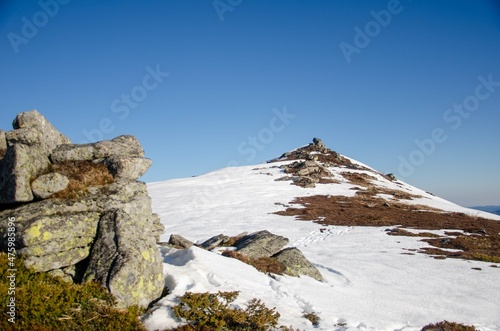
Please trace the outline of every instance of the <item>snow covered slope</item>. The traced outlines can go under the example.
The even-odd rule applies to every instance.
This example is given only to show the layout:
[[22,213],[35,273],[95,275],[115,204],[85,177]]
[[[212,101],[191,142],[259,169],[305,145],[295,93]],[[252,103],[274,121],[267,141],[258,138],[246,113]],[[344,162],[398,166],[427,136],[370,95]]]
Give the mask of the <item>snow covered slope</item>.
[[[270,277],[239,261],[194,247],[184,250],[162,247],[164,270],[171,293],[157,303],[154,311],[145,317],[145,325],[152,330],[176,326],[180,321],[175,319],[168,307],[176,304],[176,298],[187,292],[241,291],[236,303],[241,304],[256,296],[270,307],[276,307],[281,316],[280,324],[306,330],[420,330],[424,325],[445,320],[469,324],[486,331],[500,330],[500,268],[490,267],[491,263],[458,259],[437,260],[428,255],[411,253],[411,251],[430,246],[416,237],[388,236],[385,227],[362,227],[322,225],[308,221],[299,221],[291,216],[281,216],[273,213],[285,209],[294,198],[314,195],[355,196],[357,185],[346,180],[341,174],[345,169],[341,167],[327,167],[336,183],[317,184],[315,188],[305,188],[294,185],[289,181],[275,181],[286,175],[280,166],[296,161],[287,160],[279,162],[223,169],[197,177],[148,184],[154,211],[160,215],[166,230],[161,239],[167,242],[171,234],[179,234],[193,241],[201,241],[222,233],[228,235],[265,230],[290,238],[289,246],[298,247],[323,275],[326,282],[319,282],[307,277],[274,276]],[[421,197],[404,203],[430,206],[438,209],[499,220],[499,216],[461,207],[399,181],[392,181],[356,161],[347,159],[360,167],[349,171],[369,174],[376,179],[371,183],[382,188],[401,190]],[[316,328],[302,316],[312,311],[322,319]],[[393,196],[381,194],[389,202],[396,201]]]

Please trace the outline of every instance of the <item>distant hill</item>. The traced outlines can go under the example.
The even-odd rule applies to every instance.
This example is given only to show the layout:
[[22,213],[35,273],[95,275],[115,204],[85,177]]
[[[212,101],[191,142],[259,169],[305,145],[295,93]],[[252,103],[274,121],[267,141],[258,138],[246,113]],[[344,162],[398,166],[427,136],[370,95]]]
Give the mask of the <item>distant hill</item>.
[[478,206],[470,207],[470,208],[482,211],[484,211],[498,215],[500,215],[500,207],[499,205],[496,205],[492,206]]

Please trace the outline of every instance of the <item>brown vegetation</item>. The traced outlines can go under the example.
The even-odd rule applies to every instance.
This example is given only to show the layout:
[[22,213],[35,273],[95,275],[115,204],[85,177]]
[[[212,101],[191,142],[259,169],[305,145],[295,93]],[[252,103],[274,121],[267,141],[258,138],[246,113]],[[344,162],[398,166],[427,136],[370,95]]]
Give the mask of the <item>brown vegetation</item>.
[[[500,222],[483,218],[470,216],[462,213],[446,213],[421,205],[410,205],[395,201],[388,201],[360,190],[354,197],[336,196],[324,196],[320,195],[296,198],[292,203],[301,205],[306,208],[290,207],[283,211],[276,212],[278,215],[295,216],[298,220],[313,221],[323,225],[358,226],[399,226],[399,228],[388,231],[388,235],[421,236],[427,237],[424,241],[430,243],[435,248],[424,248],[420,252],[441,257],[449,257],[500,263]],[[413,233],[400,228],[430,230],[437,230],[441,229],[460,230],[464,232],[448,232],[443,236],[437,237],[429,233]],[[403,198],[406,193],[402,191],[383,190],[379,193],[389,194]],[[446,251],[442,249],[455,249],[460,251]],[[415,196],[409,195],[405,197],[410,199]]]
[[253,299],[248,302],[245,310],[231,306],[233,302],[237,297],[240,292],[219,292],[215,293],[198,293],[186,292],[183,296],[179,298],[180,303],[172,308],[176,316],[187,320],[189,324],[170,330],[181,331],[229,330],[242,331],[247,330],[264,331],[272,329],[278,325],[278,321],[280,314],[276,312],[275,308],[269,309],[259,299]]
[[53,198],[75,199],[86,195],[89,187],[107,185],[113,183],[114,181],[113,177],[109,171],[104,165],[99,163],[97,164],[90,161],[67,161],[63,163],[52,165],[52,166],[49,172],[56,172],[68,177],[69,181],[68,187],[66,189],[51,196]]
[[430,324],[422,328],[421,331],[478,331],[475,327],[457,323],[453,322],[452,322],[445,321],[434,324]]
[[283,274],[286,268],[282,263],[276,260],[269,257],[263,257],[255,259],[250,259],[243,255],[235,251],[231,250],[227,250],[221,255],[228,257],[234,258],[239,260],[244,263],[248,264],[254,267],[259,271],[265,273],[271,273],[280,275],[284,275]]
[[4,149],[0,149],[0,159],[2,159],[6,153],[6,150]]

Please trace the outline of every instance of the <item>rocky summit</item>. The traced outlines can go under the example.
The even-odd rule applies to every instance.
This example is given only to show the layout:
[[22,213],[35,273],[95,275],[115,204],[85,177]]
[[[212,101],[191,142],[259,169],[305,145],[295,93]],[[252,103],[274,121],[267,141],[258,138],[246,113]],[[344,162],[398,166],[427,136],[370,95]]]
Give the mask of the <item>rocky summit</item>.
[[18,114],[13,123],[13,131],[0,131],[0,245],[3,252],[8,250],[8,219],[15,219],[15,246],[17,253],[23,255],[25,264],[40,272],[47,272],[71,282],[98,281],[117,297],[118,305],[123,307],[133,305],[146,306],[161,295],[164,288],[162,260],[156,244],[163,229],[159,216],[152,212],[151,201],[145,183],[138,181],[151,165],[151,160],[144,157],[144,149],[134,136],[120,136],[110,140],[87,144],[72,144],[68,137],[62,134],[38,111],[34,110]]

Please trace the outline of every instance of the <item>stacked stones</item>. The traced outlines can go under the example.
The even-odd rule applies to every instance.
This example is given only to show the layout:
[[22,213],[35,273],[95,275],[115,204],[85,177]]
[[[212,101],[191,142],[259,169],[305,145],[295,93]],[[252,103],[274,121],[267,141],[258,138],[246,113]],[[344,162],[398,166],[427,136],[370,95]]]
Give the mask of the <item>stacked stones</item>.
[[[13,123],[13,130],[8,132],[0,131],[0,245],[3,251],[7,246],[7,225],[9,216],[16,218],[16,251],[24,256],[26,265],[40,272],[48,272],[74,282],[96,280],[116,296],[119,306],[141,305],[146,306],[161,295],[164,287],[164,280],[161,256],[156,244],[163,229],[158,215],[152,213],[151,202],[145,183],[138,181],[151,165],[151,160],[144,157],[143,147],[134,136],[121,136],[111,140],[88,144],[73,144],[37,111],[33,110],[18,115]],[[51,170],[53,166],[67,162],[90,162],[104,165],[113,177],[113,183],[87,188],[87,194],[77,198],[52,198],[53,194],[65,189],[70,181],[67,177]]]

